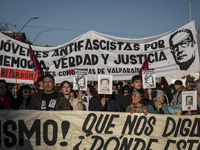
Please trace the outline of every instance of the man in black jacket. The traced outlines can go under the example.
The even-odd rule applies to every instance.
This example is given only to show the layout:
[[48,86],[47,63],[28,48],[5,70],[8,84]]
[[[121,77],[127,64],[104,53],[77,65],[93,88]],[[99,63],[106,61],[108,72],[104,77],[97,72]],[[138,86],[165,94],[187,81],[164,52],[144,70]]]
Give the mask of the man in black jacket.
[[101,94],[97,94],[97,91],[90,100],[89,103],[89,110],[92,111],[103,111],[118,112],[122,112],[123,110],[123,109],[120,96],[116,94],[115,95],[114,91],[112,95],[107,95],[105,96]]
[[64,95],[59,92],[55,91],[54,88],[55,83],[54,78],[52,75],[48,74],[43,77],[43,79],[44,91],[41,91],[37,93],[35,93],[31,99],[30,103],[28,107],[28,109],[41,110],[70,110],[70,105],[66,98],[65,99]]

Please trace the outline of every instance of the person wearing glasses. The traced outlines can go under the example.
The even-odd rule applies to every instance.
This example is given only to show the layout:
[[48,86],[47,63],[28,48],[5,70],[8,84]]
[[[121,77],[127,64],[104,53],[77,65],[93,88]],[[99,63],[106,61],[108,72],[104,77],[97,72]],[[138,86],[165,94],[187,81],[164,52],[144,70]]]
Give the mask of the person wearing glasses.
[[31,99],[28,109],[39,110],[53,111],[54,110],[70,110],[70,104],[67,100],[63,94],[55,90],[54,91],[55,82],[54,78],[51,74],[47,74],[43,76],[43,86],[44,90],[34,94]]
[[[186,29],[182,29],[177,31],[170,36],[169,41],[171,52],[177,65],[179,65],[181,71],[182,70],[188,70],[188,69],[194,61],[195,59],[195,52],[194,47],[195,43],[192,32],[190,30]],[[183,37],[181,41],[180,42],[180,37]]]
[[22,85],[24,86],[21,86],[17,93],[17,97],[18,107],[20,110],[27,109],[28,104],[29,105],[31,97],[31,87],[26,85]]

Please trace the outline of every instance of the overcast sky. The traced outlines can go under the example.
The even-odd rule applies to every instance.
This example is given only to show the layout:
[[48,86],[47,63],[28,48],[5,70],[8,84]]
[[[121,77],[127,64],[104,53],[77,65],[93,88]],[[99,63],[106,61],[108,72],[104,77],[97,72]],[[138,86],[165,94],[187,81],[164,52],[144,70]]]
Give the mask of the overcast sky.
[[[30,21],[25,28],[23,28],[21,32],[25,32],[27,39],[39,45],[44,45],[57,46],[66,43],[83,34],[91,30],[117,37],[130,38],[143,38],[157,35],[180,27],[190,22],[189,0],[57,0],[36,0],[32,1],[22,0],[0,0],[1,7],[0,12],[0,27],[2,27],[13,32],[18,32],[29,19],[35,17],[39,17],[39,19],[35,19]],[[191,0],[191,20],[195,21],[196,28],[200,29],[200,0]],[[45,31],[50,30],[52,31]]]

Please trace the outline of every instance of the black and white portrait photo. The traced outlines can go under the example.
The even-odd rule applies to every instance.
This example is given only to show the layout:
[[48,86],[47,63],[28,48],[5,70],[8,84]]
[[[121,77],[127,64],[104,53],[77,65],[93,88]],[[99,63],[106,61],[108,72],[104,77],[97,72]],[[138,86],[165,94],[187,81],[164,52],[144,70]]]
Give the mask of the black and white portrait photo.
[[193,105],[193,97],[191,96],[186,96],[186,105]]
[[78,90],[87,90],[87,72],[85,70],[77,69],[79,70],[75,70],[75,75],[73,77],[73,89]]
[[182,94],[182,110],[184,111],[193,110],[197,110],[197,91],[183,91]]
[[98,78],[98,94],[112,94],[112,76],[110,75],[99,75]]
[[[188,69],[194,61],[195,59],[195,51],[194,49],[195,41],[191,30],[187,29],[181,29],[183,30],[179,30],[172,34],[169,39],[170,49],[174,59],[176,63],[180,68],[180,70],[188,70]],[[181,37],[183,38],[180,38]]]
[[154,69],[143,69],[142,71],[142,75],[143,87],[144,89],[151,88],[155,88],[156,86],[155,71]]

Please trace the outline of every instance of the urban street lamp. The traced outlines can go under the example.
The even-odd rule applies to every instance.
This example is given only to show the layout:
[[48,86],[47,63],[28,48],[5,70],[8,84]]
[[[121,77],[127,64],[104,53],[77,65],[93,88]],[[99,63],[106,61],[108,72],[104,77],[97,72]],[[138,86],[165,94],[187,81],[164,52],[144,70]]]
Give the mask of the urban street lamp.
[[34,18],[30,18],[26,23],[19,31],[18,33],[20,33],[23,28],[33,19],[39,19],[39,17],[32,17]]
[[49,31],[53,31],[49,29],[50,30],[44,30],[38,33],[36,36],[34,40],[34,44],[35,46],[35,42],[37,38],[41,33]]

